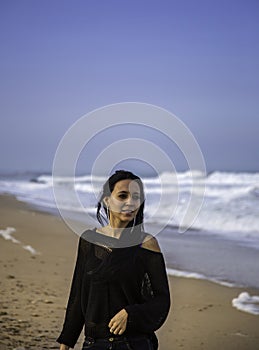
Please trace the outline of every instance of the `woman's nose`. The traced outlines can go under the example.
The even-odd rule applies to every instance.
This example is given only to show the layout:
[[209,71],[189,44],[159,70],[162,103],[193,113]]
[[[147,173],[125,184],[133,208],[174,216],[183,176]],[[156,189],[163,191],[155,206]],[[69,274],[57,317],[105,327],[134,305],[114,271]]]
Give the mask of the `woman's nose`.
[[127,197],[126,204],[130,205],[134,205],[134,200],[132,196],[130,195]]

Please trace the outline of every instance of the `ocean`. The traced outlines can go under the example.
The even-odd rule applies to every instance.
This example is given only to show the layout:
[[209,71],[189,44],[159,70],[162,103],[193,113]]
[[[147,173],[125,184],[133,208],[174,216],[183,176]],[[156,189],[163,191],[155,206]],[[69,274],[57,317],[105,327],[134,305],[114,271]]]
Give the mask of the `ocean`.
[[[164,253],[169,274],[186,277],[206,279],[229,286],[252,287],[259,287],[259,173],[247,173],[221,172],[217,171],[207,175],[197,172],[185,172],[174,174],[166,172],[157,177],[142,177],[145,189],[146,198],[145,207],[145,230],[155,234],[163,228],[157,237]],[[62,177],[55,179],[55,186],[62,200],[59,204],[60,209],[72,218],[83,222],[86,217],[91,217],[93,225],[96,210],[96,206],[101,188],[107,177],[100,176],[82,175],[74,178]],[[39,207],[44,210],[58,214],[57,208],[53,191],[53,180],[51,174],[28,173],[19,174],[10,174],[0,175],[0,192],[15,195],[17,199]],[[202,204],[188,230],[179,230],[191,196],[194,204]],[[71,187],[75,190],[82,205],[78,206],[70,195]]]

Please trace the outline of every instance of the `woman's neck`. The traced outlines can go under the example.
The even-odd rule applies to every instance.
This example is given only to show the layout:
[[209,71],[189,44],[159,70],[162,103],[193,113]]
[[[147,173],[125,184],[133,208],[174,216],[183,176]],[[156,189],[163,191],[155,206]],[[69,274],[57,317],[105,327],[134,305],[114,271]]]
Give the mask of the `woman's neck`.
[[123,230],[124,230],[124,227],[112,227],[109,223],[109,225],[103,227],[97,230],[98,231],[103,234],[107,235],[107,236],[119,239]]

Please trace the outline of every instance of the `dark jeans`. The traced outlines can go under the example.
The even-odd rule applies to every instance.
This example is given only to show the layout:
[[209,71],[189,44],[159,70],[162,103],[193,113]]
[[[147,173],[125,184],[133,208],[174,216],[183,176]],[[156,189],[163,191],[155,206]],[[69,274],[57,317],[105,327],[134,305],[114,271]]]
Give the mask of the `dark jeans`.
[[97,339],[95,340],[91,338],[86,338],[83,344],[82,350],[137,350],[154,350],[154,348],[150,339],[146,337],[124,337],[120,339],[108,338],[110,339]]

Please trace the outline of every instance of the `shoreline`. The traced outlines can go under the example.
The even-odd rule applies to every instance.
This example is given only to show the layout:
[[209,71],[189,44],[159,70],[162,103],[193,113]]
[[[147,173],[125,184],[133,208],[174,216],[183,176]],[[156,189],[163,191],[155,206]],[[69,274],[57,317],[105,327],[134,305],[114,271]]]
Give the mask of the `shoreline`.
[[164,253],[168,267],[176,270],[192,272],[205,276],[208,281],[213,281],[219,283],[228,283],[237,287],[248,288],[254,288],[259,289],[258,269],[259,263],[259,249],[254,247],[238,244],[234,241],[226,239],[204,235],[200,232],[194,233],[176,234],[166,230],[157,236],[157,237]]
[[[11,226],[17,230],[11,235],[22,244],[14,243],[1,237],[1,250],[0,259],[2,267],[1,278],[1,308],[0,319],[2,331],[0,337],[0,350],[14,349],[19,346],[25,349],[58,349],[59,345],[56,341],[62,326],[75,261],[78,238],[64,223],[61,218],[40,210],[26,203],[21,202],[8,195],[0,195],[1,231]],[[157,333],[161,350],[183,349],[188,350],[202,349],[211,350],[215,349],[244,350],[255,349],[259,342],[259,316],[254,315],[239,311],[232,306],[232,300],[242,292],[246,291],[253,295],[259,295],[259,288],[248,288],[226,287],[207,281],[188,278],[169,276],[172,299],[172,306],[168,317],[164,325]],[[29,251],[24,249],[22,245],[30,245],[40,254],[33,254]],[[83,337],[83,331],[74,349],[80,350]]]

